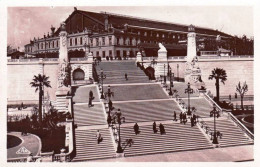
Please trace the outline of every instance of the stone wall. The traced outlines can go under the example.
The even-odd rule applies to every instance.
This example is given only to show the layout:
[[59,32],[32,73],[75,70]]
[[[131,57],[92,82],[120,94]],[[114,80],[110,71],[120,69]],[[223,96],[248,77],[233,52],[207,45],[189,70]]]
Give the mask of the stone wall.
[[[224,86],[221,82],[220,87],[220,95],[222,96],[231,94],[233,97],[236,91],[236,86],[240,80],[240,82],[242,82],[246,81],[248,85],[249,91],[248,89],[247,95],[253,95],[254,93],[254,79],[253,81],[254,73],[254,61],[252,60],[245,60],[239,61],[241,60],[217,61],[209,60],[207,61],[199,61],[199,66],[202,72],[202,79],[205,83],[207,88],[215,95],[216,90],[215,85],[215,80],[208,80],[208,76],[210,75],[212,70],[217,67],[226,70],[227,76],[227,80]],[[170,62],[170,65],[173,70],[176,78],[177,76],[177,64],[179,64],[179,77],[183,78],[184,77],[185,67],[185,62],[184,62],[178,61],[180,62]]]
[[47,91],[50,97],[50,100],[56,100],[55,92],[57,87],[58,64],[58,62],[53,62],[49,63],[41,64],[38,62],[26,62],[22,63],[20,62],[16,62],[14,63],[8,63],[7,68],[7,92],[8,104],[12,104],[16,103],[20,104],[22,101],[24,104],[29,103],[38,103],[38,92],[35,92],[35,88],[32,88],[30,84],[32,81],[34,75],[42,74],[43,71],[45,75],[50,77],[49,80],[52,88],[44,88],[45,96],[47,96]]

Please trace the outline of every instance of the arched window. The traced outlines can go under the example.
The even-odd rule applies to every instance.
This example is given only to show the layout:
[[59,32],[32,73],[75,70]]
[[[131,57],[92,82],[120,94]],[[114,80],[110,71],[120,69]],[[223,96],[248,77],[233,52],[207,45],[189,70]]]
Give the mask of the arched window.
[[84,80],[85,76],[85,74],[83,70],[78,68],[79,69],[74,70],[73,73],[73,80]]

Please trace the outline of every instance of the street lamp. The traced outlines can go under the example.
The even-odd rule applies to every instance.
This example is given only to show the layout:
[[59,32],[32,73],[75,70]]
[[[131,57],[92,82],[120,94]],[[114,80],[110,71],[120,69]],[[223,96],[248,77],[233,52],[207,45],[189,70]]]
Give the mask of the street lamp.
[[173,95],[171,87],[172,89],[173,86],[172,75],[173,74],[173,76],[174,79],[174,73],[173,73],[172,72],[170,68],[169,74],[170,76],[170,87],[169,96],[172,96]]
[[216,106],[217,105],[213,104],[213,109],[210,113],[210,117],[214,116],[214,127],[213,142],[211,143],[215,144],[219,144],[218,141],[218,139],[216,138],[221,137],[221,133],[216,131],[216,116],[218,119],[219,115],[219,111],[216,110]]
[[113,102],[109,102],[111,101],[111,97],[114,96],[114,92],[111,91],[111,89],[110,85],[108,85],[108,89],[106,93],[105,91],[105,98],[108,97],[108,104],[109,110],[108,116],[110,116],[110,113],[112,109],[112,105],[111,107],[109,104]]
[[166,84],[166,80],[165,71],[165,63],[164,65],[164,84]]
[[103,70],[101,69],[100,77],[99,78],[101,81],[101,88],[102,86],[101,93],[101,97],[99,98],[104,99],[103,88],[103,80],[106,79],[106,75],[103,74]]
[[188,110],[187,114],[190,115],[191,115],[190,106],[190,94],[193,94],[194,90],[191,88],[190,87],[190,83],[188,83],[188,87],[185,89],[185,93],[189,94],[188,95]]
[[117,113],[116,111],[112,119],[112,121],[113,119],[112,124],[116,124],[116,122],[119,126],[118,131],[118,142],[117,153],[123,153],[123,150],[121,146],[121,142],[120,131],[120,126],[122,123],[122,121],[125,122],[125,117],[122,117],[122,114],[119,108]]
[[179,65],[178,63],[177,66],[177,77],[178,79],[177,79],[179,83]]

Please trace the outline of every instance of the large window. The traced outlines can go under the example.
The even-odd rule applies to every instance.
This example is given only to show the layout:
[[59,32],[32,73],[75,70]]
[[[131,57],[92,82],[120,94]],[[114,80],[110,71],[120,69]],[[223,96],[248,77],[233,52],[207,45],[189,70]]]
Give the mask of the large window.
[[90,46],[93,46],[93,39],[90,39]]
[[105,58],[105,51],[102,51],[102,57]]
[[109,37],[109,45],[112,45],[112,37]]
[[77,45],[77,38],[75,38],[75,45]]
[[105,46],[105,37],[102,37],[102,45]]
[[80,37],[80,45],[82,45],[83,44],[82,37]]
[[96,38],[96,46],[99,46],[99,38]]
[[120,38],[117,38],[117,45],[120,45]]

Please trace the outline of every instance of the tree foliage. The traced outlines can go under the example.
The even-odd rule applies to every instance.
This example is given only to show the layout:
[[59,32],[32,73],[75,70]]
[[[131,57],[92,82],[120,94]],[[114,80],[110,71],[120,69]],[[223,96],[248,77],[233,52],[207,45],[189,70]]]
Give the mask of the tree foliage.
[[227,79],[226,71],[223,69],[219,68],[215,68],[214,70],[213,68],[211,75],[210,74],[208,79],[210,80],[215,79],[216,81],[215,85],[216,87],[216,101],[219,101],[219,81],[221,81],[224,85],[225,83],[225,82]]

